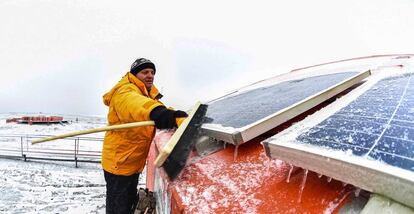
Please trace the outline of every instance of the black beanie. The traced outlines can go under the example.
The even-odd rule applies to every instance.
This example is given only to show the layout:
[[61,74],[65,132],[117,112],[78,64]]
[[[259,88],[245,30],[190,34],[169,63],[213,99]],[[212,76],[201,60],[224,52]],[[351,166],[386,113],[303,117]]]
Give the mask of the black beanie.
[[152,68],[155,72],[156,70],[155,65],[150,60],[143,58],[138,58],[131,66],[130,72],[134,75],[135,75],[142,70],[148,68]]

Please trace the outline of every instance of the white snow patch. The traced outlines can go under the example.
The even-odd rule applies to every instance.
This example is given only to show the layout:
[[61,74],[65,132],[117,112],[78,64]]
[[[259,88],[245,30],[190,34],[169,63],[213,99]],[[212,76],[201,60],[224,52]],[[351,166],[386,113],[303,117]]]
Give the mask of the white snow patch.
[[205,129],[215,130],[219,130],[220,132],[233,133],[239,131],[239,129],[232,127],[227,127],[220,124],[216,124],[211,123],[207,124],[203,124],[202,127]]
[[0,213],[105,213],[105,183],[102,171],[99,164],[88,164],[82,163],[80,168],[75,168],[74,163],[65,163],[25,162],[18,160],[14,160],[0,159],[0,173],[2,176],[0,179],[0,189],[2,193],[0,196]]
[[[239,205],[231,207],[239,207],[239,210],[232,210],[232,212],[239,213],[257,213],[257,206],[264,202],[256,198],[256,194],[257,188],[262,187],[267,179],[274,179],[275,175],[263,172],[270,168],[274,169],[284,163],[278,160],[271,160],[263,153],[260,157],[260,161],[256,162],[236,162],[226,169],[225,165],[217,161],[206,159],[188,166],[186,170],[195,170],[207,178],[212,183],[204,184],[196,184],[186,179],[179,178],[179,181],[175,183],[177,186],[177,190],[181,197],[189,213],[195,212],[202,213],[214,213],[216,207],[228,207],[237,203]],[[228,173],[226,172],[237,172],[237,174]],[[284,178],[279,179],[283,180]]]

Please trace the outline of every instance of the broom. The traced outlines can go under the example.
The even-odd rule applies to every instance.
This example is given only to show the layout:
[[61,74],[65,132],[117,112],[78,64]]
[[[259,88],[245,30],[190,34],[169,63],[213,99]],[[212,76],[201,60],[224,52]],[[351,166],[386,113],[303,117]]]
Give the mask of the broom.
[[[207,109],[207,105],[197,102],[196,104],[190,112],[188,117],[182,122],[179,128],[175,131],[173,135],[161,150],[154,163],[154,165],[158,167],[163,166],[169,177],[174,180],[184,167],[189,154],[193,148],[206,113]],[[147,126],[153,126],[155,125],[154,121],[143,121],[141,122],[137,122],[115,125],[92,129],[69,133],[61,135],[44,138],[32,141],[32,145],[40,143],[64,138],[88,134],[100,132]]]

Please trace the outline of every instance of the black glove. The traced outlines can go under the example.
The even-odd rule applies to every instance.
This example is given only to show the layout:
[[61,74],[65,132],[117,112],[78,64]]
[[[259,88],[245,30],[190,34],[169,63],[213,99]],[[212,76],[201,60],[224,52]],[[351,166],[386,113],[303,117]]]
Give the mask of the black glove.
[[174,112],[174,117],[177,118],[184,117],[188,117],[188,114],[186,112],[179,110],[178,110]]
[[154,121],[155,123],[156,128],[161,129],[169,129],[176,128],[177,126],[176,122],[176,118],[181,117],[185,117],[189,116],[183,111],[179,111],[181,110],[176,111],[168,109],[164,106],[158,106],[151,111],[150,115],[150,119]]

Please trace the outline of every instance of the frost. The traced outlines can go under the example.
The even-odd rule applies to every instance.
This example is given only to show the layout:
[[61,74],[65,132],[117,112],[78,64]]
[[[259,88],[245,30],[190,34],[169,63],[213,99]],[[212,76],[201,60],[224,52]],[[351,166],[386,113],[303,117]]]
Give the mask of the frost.
[[[206,181],[201,181],[204,183],[198,184],[189,177],[187,178],[185,172],[174,184],[186,208],[189,213],[215,213],[215,208],[226,207],[240,207],[233,211],[237,213],[257,213],[256,207],[263,202],[256,198],[256,189],[263,186],[268,179],[275,179],[275,175],[269,172],[279,167],[284,167],[282,162],[278,160],[271,160],[262,152],[259,162],[235,162],[229,166],[221,163],[220,161],[210,160],[208,157],[200,161],[190,164],[185,170],[198,173],[206,178]],[[280,180],[285,179],[281,176]]]
[[348,138],[348,142],[352,144],[354,141],[351,135],[349,135]]
[[405,129],[403,135],[403,140],[410,140],[409,137],[409,133],[408,129]]
[[350,156],[354,154],[353,153],[352,149],[347,149],[345,153],[345,154]]
[[233,133],[239,130],[236,128],[225,126],[224,126],[220,124],[209,123],[207,124],[203,124],[203,128],[211,129],[215,130],[219,130],[229,133]]

